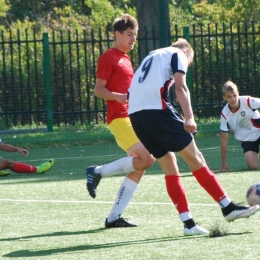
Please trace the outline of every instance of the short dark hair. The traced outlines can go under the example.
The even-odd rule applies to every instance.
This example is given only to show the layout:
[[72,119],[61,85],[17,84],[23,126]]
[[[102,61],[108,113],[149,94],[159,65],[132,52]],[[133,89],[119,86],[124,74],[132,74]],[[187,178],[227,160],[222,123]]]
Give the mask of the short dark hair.
[[122,14],[121,17],[115,19],[113,25],[113,33],[115,33],[115,31],[120,31],[118,32],[122,33],[129,28],[134,29],[138,29],[138,23],[136,19],[130,15],[128,14]]

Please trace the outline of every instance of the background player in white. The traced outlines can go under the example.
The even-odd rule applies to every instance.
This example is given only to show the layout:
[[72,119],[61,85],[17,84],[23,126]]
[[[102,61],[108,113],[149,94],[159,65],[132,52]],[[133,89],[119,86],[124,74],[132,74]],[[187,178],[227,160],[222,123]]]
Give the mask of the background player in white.
[[[227,221],[232,221],[238,218],[248,217],[253,214],[259,209],[259,205],[251,207],[247,207],[234,204],[228,196],[217,178],[208,167],[201,152],[198,149],[194,140],[193,135],[197,128],[192,110],[189,90],[186,83],[186,75],[188,68],[192,63],[194,55],[194,51],[188,42],[184,39],[178,39],[172,46],[155,50],[150,53],[142,62],[140,66],[135,73],[129,91],[129,116],[133,127],[138,137],[146,148],[157,160],[160,166],[165,174],[166,186],[168,194],[175,206],[184,225],[184,235],[195,235],[208,234],[207,230],[197,225],[194,220],[189,209],[188,203],[184,188],[181,183],[177,160],[174,152],[178,152],[180,155],[189,166],[192,173],[198,182],[219,205],[222,209],[222,213]],[[168,98],[169,93],[169,89],[174,82],[175,84],[175,92],[183,113],[185,119],[174,109]]]
[[221,156],[222,164],[218,172],[230,170],[227,161],[228,134],[229,130],[234,132],[234,136],[237,140],[241,141],[241,146],[243,150],[245,158],[247,164],[249,169],[253,170],[258,168],[259,162],[260,129],[260,114],[258,110],[260,107],[260,99],[248,96],[239,96],[239,92],[236,84],[231,81],[227,81],[223,86],[222,90],[223,98],[227,103],[223,109],[221,115],[221,122],[220,126],[221,134]]

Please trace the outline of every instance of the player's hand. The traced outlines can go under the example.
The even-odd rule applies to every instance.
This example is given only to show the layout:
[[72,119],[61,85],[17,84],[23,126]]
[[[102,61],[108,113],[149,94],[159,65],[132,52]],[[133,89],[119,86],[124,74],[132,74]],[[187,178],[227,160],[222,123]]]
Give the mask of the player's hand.
[[195,133],[197,129],[197,125],[194,119],[189,119],[185,121],[184,124],[184,129],[189,133]]
[[221,166],[218,170],[216,170],[217,173],[229,171],[229,166],[226,164],[222,165]]
[[128,103],[127,94],[116,93],[116,97],[115,95],[116,99],[116,101],[123,104],[127,104]]
[[29,155],[29,151],[25,149],[21,148],[17,148],[17,152],[21,153],[23,156],[27,157]]

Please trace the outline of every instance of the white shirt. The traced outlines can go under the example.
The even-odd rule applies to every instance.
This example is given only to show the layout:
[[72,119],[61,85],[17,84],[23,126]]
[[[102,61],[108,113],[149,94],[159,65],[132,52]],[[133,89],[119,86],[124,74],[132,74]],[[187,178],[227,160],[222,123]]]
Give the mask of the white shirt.
[[239,96],[240,106],[238,110],[232,113],[227,103],[222,111],[221,115],[221,119],[220,130],[226,132],[232,130],[236,139],[240,141],[256,141],[260,136],[260,114],[258,110],[260,107],[260,98],[255,98],[248,96]]
[[172,106],[168,98],[168,93],[170,88],[175,81],[174,76],[175,72],[180,72],[186,74],[188,67],[188,59],[184,52],[178,48],[172,47],[167,47],[152,51],[142,62],[138,69],[136,71],[129,89],[129,103],[128,114],[143,110],[160,109],[166,109]]

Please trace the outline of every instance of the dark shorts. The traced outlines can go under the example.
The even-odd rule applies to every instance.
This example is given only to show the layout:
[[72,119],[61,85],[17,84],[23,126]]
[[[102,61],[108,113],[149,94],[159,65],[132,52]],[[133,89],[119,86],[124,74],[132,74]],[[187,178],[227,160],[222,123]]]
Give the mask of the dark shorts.
[[181,115],[177,111],[168,109],[166,110],[145,110],[139,111],[129,115],[133,128],[137,135],[140,140],[149,152],[156,158],[160,158],[170,151],[174,152],[178,152],[184,149],[193,139],[193,135],[189,133],[184,130],[184,122]]
[[250,141],[242,142],[241,143],[241,147],[243,148],[243,152],[245,153],[249,151],[253,151],[254,152],[259,153],[260,137],[255,141],[251,142]]

